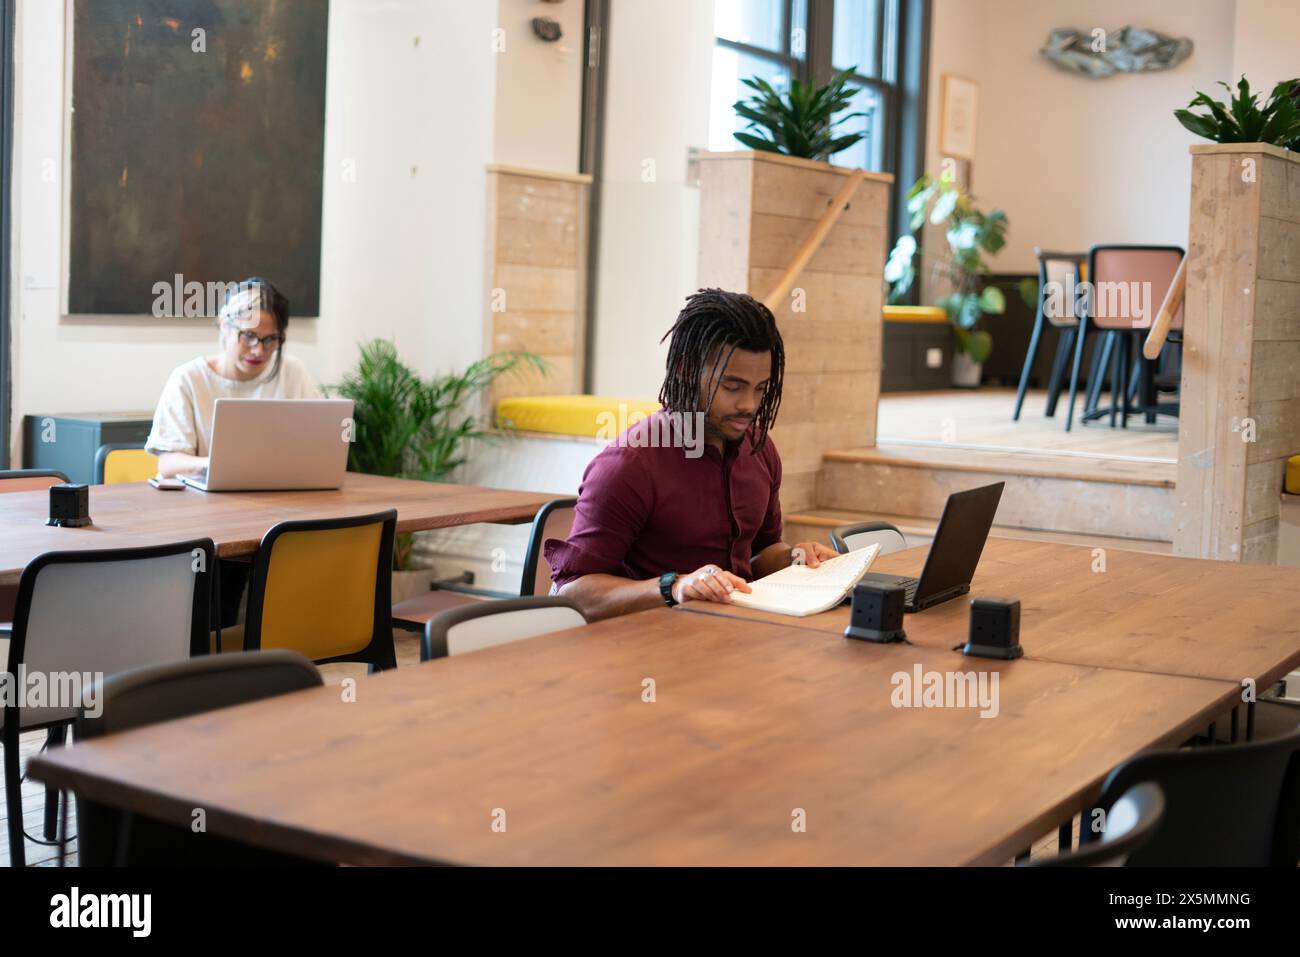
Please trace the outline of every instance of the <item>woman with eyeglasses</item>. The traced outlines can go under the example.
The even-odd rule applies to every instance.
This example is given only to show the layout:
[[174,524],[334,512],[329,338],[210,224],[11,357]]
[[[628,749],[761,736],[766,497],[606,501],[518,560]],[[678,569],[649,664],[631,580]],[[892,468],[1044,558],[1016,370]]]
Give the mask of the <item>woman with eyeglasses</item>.
[[216,398],[319,399],[319,389],[302,362],[282,352],[289,318],[289,301],[269,280],[254,276],[239,283],[227,296],[217,318],[220,349],[216,354],[193,359],[173,371],[160,398],[145,449],[159,457],[159,474],[166,477],[203,471],[207,468]]

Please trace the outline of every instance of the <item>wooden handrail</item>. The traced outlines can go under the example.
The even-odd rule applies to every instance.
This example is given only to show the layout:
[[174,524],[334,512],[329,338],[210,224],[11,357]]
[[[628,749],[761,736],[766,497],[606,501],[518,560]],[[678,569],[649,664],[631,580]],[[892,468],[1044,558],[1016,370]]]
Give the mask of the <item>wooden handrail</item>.
[[1146,338],[1143,348],[1143,356],[1149,360],[1157,360],[1165,343],[1174,318],[1183,302],[1185,291],[1187,254],[1181,260],[1160,308]]
[[795,281],[819,248],[841,215],[858,185],[865,179],[866,171],[862,169],[855,169],[847,177],[845,182],[796,254],[792,262],[775,287],[764,299],[764,303],[773,313],[792,287]]

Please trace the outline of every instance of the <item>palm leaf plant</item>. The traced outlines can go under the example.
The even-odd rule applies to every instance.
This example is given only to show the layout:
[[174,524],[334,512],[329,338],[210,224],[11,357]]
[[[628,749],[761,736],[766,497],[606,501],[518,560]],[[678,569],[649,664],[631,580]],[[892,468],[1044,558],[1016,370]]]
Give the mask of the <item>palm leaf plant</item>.
[[[357,367],[328,392],[353,401],[353,441],[349,448],[348,467],[354,472],[438,482],[466,461],[465,450],[470,441],[496,437],[469,407],[470,400],[487,390],[498,377],[530,368],[545,374],[545,362],[531,353],[495,353],[472,363],[464,370],[424,379],[402,361],[392,340],[375,339],[361,345]],[[395,568],[407,568],[412,536],[399,535],[395,550]]]
[[757,76],[743,80],[744,85],[755,91],[755,95],[734,104],[735,113],[749,122],[745,130],[734,134],[736,139],[749,148],[821,161],[854,145],[866,135],[862,132],[844,133],[838,129],[846,120],[867,115],[860,112],[849,113],[834,119],[835,115],[848,108],[856,91],[848,85],[856,69],[852,67],[837,74],[822,88],[794,79],[788,94],[783,95],[766,80]]
[[[1289,80],[1278,83],[1262,106],[1259,93],[1253,93],[1244,74],[1238,82],[1236,96],[1227,83],[1219,82],[1230,95],[1228,104],[1217,101],[1199,90],[1186,109],[1176,110],[1174,115],[1185,128],[1197,135],[1218,143],[1266,143],[1296,150],[1300,143],[1300,80]],[[1203,107],[1207,112],[1192,112]]]

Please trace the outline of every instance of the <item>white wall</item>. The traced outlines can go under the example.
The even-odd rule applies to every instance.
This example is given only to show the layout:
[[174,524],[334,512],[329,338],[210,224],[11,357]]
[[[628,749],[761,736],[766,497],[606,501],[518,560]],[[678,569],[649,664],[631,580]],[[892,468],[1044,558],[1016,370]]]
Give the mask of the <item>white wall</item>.
[[[584,35],[584,4],[579,0],[547,5],[533,0],[498,0],[498,24],[504,32],[504,49],[497,54],[495,137],[494,157],[497,163],[568,173],[578,173],[580,136]],[[558,42],[545,42],[533,35],[531,20],[541,15],[559,22],[564,33]]]
[[[357,341],[379,335],[394,337],[407,360],[427,372],[463,365],[482,354],[484,299],[485,164],[492,158],[495,63],[491,45],[496,5],[452,0],[333,0],[329,30],[320,319],[290,323],[290,348],[324,382],[334,381],[354,362]],[[193,320],[70,321],[60,316],[61,202],[64,175],[64,4],[55,0],[23,0],[18,7],[16,112],[13,343],[14,462],[23,413],[151,410],[171,368],[211,349],[216,337],[210,325]],[[342,171],[346,160],[355,162],[356,182],[346,181]],[[53,181],[41,178],[48,160]]]
[[1247,77],[1253,90],[1260,90],[1266,95],[1276,83],[1300,77],[1300,3],[1295,0],[1237,0],[1235,9],[1233,70],[1231,77],[1224,77],[1225,82],[1234,83],[1243,72]]
[[[980,88],[976,154],[972,167],[972,190],[983,207],[1001,207],[1009,217],[1008,245],[994,262],[998,271],[1033,271],[1033,246],[1081,250],[1097,242],[1144,242],[1186,245],[1190,182],[1189,144],[1199,141],[1171,115],[1196,94],[1233,75],[1235,4],[1230,0],[995,0],[934,0],[928,126],[928,170],[938,170],[941,75],[948,71],[976,80]],[[1101,81],[1067,73],[1038,55],[1051,28],[1116,30],[1130,24],[1194,40],[1192,57],[1172,70],[1140,74],[1119,74]]]
[[698,189],[685,183],[688,147],[707,148],[713,26],[713,0],[612,0],[608,60],[607,100],[597,292],[594,321],[594,393],[621,397],[654,398],[662,381],[666,348],[659,344],[689,295],[696,290],[699,205]]

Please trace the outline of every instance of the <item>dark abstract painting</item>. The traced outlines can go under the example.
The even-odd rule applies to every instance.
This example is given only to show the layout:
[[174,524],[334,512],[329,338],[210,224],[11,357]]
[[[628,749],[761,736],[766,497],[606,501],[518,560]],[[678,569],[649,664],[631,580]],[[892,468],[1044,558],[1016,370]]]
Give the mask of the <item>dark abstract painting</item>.
[[75,0],[73,7],[70,226],[68,309],[70,314],[148,314],[155,311],[156,283],[228,283],[254,274],[271,279],[288,296],[294,317],[319,315],[321,225],[328,0]]

